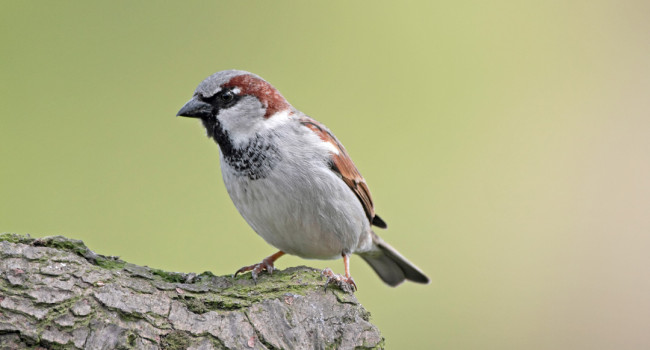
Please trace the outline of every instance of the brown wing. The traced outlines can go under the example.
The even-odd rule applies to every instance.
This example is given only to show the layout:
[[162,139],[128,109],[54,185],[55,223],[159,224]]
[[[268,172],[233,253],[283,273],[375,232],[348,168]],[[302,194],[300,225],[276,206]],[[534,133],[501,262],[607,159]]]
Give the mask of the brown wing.
[[341,178],[355,194],[360,201],[370,222],[374,225],[383,228],[387,227],[386,223],[378,216],[374,213],[374,206],[370,192],[364,179],[354,164],[343,146],[329,130],[325,126],[314,120],[305,116],[300,119],[301,123],[319,136],[324,141],[329,143],[334,146],[338,153],[331,152],[330,165],[331,169],[338,174]]

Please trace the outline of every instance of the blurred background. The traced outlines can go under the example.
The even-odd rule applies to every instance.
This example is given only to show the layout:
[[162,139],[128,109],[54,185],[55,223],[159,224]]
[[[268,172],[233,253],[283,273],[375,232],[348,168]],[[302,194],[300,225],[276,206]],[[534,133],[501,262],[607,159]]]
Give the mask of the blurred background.
[[[0,6],[0,231],[44,236],[60,234],[83,240],[91,249],[135,263],[168,270],[229,274],[274,252],[239,216],[222,185],[217,148],[198,121],[173,117],[203,78],[216,71],[235,68],[256,72],[277,87],[294,106],[329,126],[343,142],[370,185],[378,212],[391,228],[378,233],[431,276],[431,285],[384,286],[359,257],[352,259],[352,272],[359,287],[358,298],[370,311],[391,349],[647,349],[650,345],[650,37],[650,1],[466,1],[437,4],[430,2],[185,2],[1,2]],[[278,268],[303,264],[343,272],[342,261],[310,261],[292,257],[279,259]]]

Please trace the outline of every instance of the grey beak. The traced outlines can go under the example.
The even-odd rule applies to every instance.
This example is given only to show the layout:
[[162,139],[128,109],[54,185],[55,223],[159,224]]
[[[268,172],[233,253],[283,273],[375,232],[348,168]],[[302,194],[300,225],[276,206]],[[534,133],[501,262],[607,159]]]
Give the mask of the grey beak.
[[193,98],[187,102],[178,112],[176,116],[182,116],[186,117],[199,118],[208,117],[213,114],[213,106],[207,103],[198,100]]

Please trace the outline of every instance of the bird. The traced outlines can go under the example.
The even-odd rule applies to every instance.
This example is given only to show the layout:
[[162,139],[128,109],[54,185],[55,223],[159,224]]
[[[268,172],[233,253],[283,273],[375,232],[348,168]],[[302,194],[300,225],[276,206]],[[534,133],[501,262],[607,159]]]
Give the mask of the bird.
[[372,226],[384,229],[388,226],[375,212],[373,200],[366,182],[341,143],[327,127],[292,106],[276,88],[256,74],[240,70],[224,70],[213,74],[203,80],[195,90],[191,99],[178,111],[177,116],[200,119],[207,132],[207,136],[217,142],[223,181],[232,201],[241,215],[254,231],[278,251],[256,264],[240,268],[234,275],[250,271],[254,281],[262,271],[272,274],[276,260],[287,253],[307,259],[344,259],[344,274],[335,274],[329,267],[321,273],[328,278],[325,285],[334,284],[356,291],[357,287],[350,273],[350,256],[355,253],[368,263],[382,281],[391,286],[396,286],[407,280],[428,285],[430,281],[427,276],[375,233]]

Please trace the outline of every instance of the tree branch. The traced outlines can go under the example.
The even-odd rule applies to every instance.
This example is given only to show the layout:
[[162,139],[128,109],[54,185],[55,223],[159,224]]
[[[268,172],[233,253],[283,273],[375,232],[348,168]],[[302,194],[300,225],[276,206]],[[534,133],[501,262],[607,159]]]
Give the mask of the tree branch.
[[92,252],[80,241],[59,236],[36,239],[15,234],[2,234],[0,241],[0,349],[15,349],[37,347],[75,349],[322,349],[383,348],[384,341],[376,327],[369,322],[369,313],[360,305],[355,297],[333,287],[325,291],[318,271],[307,267],[297,267],[262,275],[254,285],[249,273],[234,279],[230,276],[215,276],[208,272],[198,274],[169,272],[131,264],[114,257],[106,257]]

